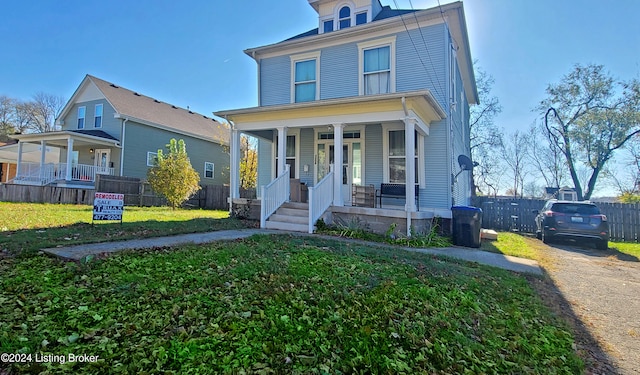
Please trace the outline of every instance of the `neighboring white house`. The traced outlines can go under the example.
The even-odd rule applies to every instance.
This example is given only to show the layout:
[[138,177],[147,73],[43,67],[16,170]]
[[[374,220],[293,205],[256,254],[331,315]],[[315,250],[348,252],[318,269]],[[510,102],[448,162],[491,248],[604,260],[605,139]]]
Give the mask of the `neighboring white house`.
[[[469,205],[471,196],[469,171],[462,173],[457,160],[460,155],[470,155],[469,106],[478,102],[478,97],[462,2],[457,2],[423,10],[400,10],[381,5],[379,0],[307,0],[318,14],[318,27],[278,43],[244,50],[258,65],[258,107],[217,111],[216,115],[232,122],[231,153],[231,201],[239,199],[239,167],[240,132],[258,137],[258,185],[267,187],[264,193],[259,189],[264,226],[305,230],[286,218],[296,215],[291,211],[271,216],[289,197],[289,179],[303,183],[310,189],[308,225],[310,232],[317,217],[349,219],[354,216],[381,232],[393,222],[401,222],[407,234],[413,229],[421,230],[434,217],[451,218],[451,205]],[[359,202],[353,198],[358,186],[380,191],[382,184],[398,184],[416,186],[405,190],[406,199],[389,199],[375,200],[377,207],[358,207]]]

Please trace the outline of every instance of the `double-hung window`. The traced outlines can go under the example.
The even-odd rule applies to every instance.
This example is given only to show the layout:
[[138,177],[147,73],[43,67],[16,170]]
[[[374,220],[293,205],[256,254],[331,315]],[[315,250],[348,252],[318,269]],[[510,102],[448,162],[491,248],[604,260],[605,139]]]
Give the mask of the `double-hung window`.
[[360,95],[370,95],[383,94],[395,92],[395,37],[391,37],[376,41],[359,43],[358,45],[360,58]]
[[84,106],[80,106],[82,107],[78,107],[77,118],[77,128],[80,129],[84,129],[85,125],[86,107]]
[[385,169],[383,175],[385,181],[391,183],[406,183],[406,156],[413,154],[414,160],[414,169],[415,183],[423,187],[426,183],[424,173],[424,153],[423,146],[425,137],[416,131],[413,152],[407,150],[405,143],[405,130],[400,127],[392,127],[384,129],[383,133],[385,136],[383,143],[386,156],[384,163]]
[[319,52],[315,52],[315,53],[291,56],[292,66],[292,79],[293,83],[292,88],[292,102],[295,103],[305,102],[317,100],[319,95],[319,86],[318,82],[319,72]]
[[[285,162],[289,167],[290,178],[296,178],[296,135],[287,135],[286,140]],[[278,176],[280,172],[278,169],[278,156],[277,149],[278,141],[278,137],[276,134],[274,146],[275,145],[276,176]]]
[[94,127],[97,128],[101,128],[102,126],[103,106],[103,104],[96,104],[95,106],[94,119]]
[[214,178],[214,163],[210,162],[205,162],[204,165],[204,177],[207,178]]

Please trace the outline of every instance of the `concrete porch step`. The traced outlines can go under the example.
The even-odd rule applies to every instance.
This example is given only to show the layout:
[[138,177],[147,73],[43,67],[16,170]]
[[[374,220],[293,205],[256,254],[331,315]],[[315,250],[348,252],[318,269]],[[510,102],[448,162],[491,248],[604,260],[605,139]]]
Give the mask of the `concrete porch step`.
[[308,219],[309,212],[308,214],[308,210],[298,209],[294,208],[280,207],[275,213],[274,215],[289,216],[303,217],[307,217]]
[[308,224],[308,215],[304,216],[298,215],[290,215],[282,213],[278,213],[271,215],[271,217],[267,220],[269,221],[280,222],[286,223],[301,224],[303,225]]
[[284,222],[276,221],[272,221],[268,220],[266,223],[266,228],[269,229],[283,230],[290,231],[301,232],[305,233],[308,232],[308,224],[299,224]]
[[309,204],[307,203],[295,202],[286,202],[281,205],[281,208],[289,208],[303,210],[307,210],[307,212],[309,208]]

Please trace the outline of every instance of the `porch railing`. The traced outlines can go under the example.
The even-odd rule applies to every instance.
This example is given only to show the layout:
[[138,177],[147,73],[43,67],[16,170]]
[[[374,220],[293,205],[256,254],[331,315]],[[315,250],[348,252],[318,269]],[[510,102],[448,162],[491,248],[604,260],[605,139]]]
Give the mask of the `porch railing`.
[[316,222],[332,204],[334,196],[334,187],[333,180],[334,178],[333,163],[330,167],[330,172],[318,183],[313,187],[309,187],[309,223],[308,232],[312,234]]
[[285,169],[284,172],[269,184],[261,187],[261,228],[266,228],[266,221],[283,203],[289,200],[290,192],[289,165],[285,165]]
[[[41,166],[39,163],[24,162],[20,164],[20,174],[14,178],[13,182],[18,184],[41,185],[43,186],[55,181],[65,180],[67,173],[67,163],[48,163]],[[72,166],[71,175],[71,181],[95,182],[95,178],[96,174],[100,174],[115,175],[115,168],[100,167],[92,165],[76,164]]]

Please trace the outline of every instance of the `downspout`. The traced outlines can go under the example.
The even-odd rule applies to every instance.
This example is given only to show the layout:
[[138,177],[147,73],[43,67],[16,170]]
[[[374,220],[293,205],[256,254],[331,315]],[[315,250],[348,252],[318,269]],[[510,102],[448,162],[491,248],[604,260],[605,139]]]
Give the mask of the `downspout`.
[[129,119],[125,117],[124,119],[123,117],[122,128],[121,140],[120,144],[121,148],[120,161],[120,176],[123,176],[124,163],[125,143],[125,136],[126,132],[125,131],[126,123]]

